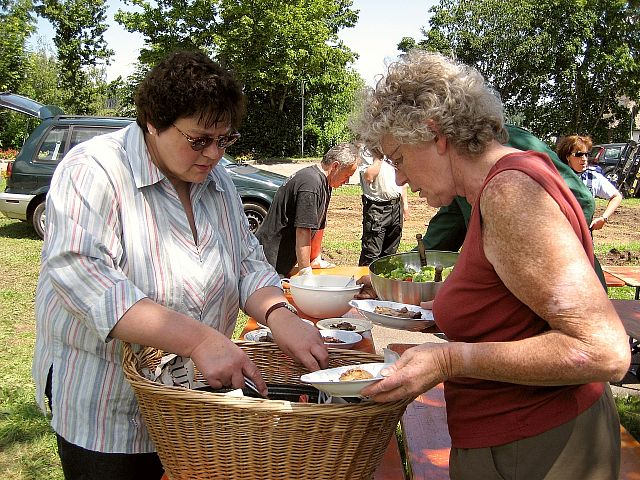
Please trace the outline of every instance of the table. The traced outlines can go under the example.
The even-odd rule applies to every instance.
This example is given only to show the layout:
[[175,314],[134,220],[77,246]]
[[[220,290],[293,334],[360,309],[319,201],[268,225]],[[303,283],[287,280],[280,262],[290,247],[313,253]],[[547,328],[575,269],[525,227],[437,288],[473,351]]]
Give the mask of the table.
[[640,266],[606,266],[602,266],[603,271],[615,277],[624,282],[626,286],[631,286],[636,288],[635,295],[635,300],[640,300]]

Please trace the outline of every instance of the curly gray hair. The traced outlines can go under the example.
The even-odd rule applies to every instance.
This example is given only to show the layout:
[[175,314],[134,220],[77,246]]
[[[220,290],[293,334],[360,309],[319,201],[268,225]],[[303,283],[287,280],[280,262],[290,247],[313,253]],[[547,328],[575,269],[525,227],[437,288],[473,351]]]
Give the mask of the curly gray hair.
[[383,137],[389,135],[401,143],[414,144],[432,140],[437,134],[429,127],[428,120],[432,120],[441,135],[445,136],[459,153],[475,155],[482,154],[492,139],[502,143],[507,142],[508,134],[504,127],[504,113],[498,94],[487,86],[482,75],[475,69],[438,54],[419,50],[412,50],[397,61],[389,65],[387,74],[378,81],[376,87],[365,91],[360,111],[352,117],[350,126],[356,137],[362,140],[370,150],[379,150]]

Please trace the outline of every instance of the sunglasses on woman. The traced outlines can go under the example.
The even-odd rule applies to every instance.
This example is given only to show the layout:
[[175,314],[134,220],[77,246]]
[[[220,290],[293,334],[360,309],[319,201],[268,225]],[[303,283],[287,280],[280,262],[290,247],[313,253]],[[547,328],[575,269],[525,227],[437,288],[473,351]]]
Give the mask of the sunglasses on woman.
[[207,136],[194,138],[185,133],[174,124],[171,125],[191,144],[192,151],[201,151],[208,147],[215,142],[219,149],[225,149],[235,143],[240,137],[240,133],[236,131],[216,138]]
[[580,158],[585,156],[588,155],[588,152],[583,152],[579,151],[571,154],[572,156]]

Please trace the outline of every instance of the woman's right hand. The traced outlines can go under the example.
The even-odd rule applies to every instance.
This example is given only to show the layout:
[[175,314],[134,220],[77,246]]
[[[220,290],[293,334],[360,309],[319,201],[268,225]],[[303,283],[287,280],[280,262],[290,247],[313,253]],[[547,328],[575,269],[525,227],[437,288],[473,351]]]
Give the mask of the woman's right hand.
[[263,395],[267,395],[267,387],[258,368],[249,358],[246,353],[228,338],[212,328],[208,328],[207,334],[202,339],[191,351],[190,356],[208,384],[213,388],[229,387],[244,388],[244,375],[252,380]]

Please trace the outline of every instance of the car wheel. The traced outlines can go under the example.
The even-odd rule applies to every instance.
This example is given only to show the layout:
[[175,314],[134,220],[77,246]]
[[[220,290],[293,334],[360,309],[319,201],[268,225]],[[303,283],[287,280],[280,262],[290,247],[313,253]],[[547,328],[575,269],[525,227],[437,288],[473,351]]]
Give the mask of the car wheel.
[[243,204],[245,214],[247,217],[251,231],[255,233],[267,214],[267,209],[263,205],[255,203],[248,202]]
[[610,167],[603,172],[605,177],[615,186],[617,186],[618,182],[618,173],[615,167]]
[[44,240],[45,226],[45,222],[46,218],[45,213],[45,209],[46,203],[44,199],[35,207],[32,218],[32,224],[35,231],[40,238]]

